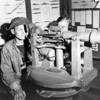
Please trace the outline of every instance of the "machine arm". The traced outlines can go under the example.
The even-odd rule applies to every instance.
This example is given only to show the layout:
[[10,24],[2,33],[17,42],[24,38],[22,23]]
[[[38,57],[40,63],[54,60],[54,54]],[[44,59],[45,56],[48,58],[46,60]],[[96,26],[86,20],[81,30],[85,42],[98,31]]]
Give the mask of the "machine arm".
[[75,37],[77,38],[77,36],[79,40],[82,41],[93,43],[100,43],[100,32],[96,30],[95,31],[89,32],[82,32],[78,33],[80,32],[75,32],[67,31],[62,33],[61,37],[63,37],[65,39],[74,38],[72,37],[76,38]]

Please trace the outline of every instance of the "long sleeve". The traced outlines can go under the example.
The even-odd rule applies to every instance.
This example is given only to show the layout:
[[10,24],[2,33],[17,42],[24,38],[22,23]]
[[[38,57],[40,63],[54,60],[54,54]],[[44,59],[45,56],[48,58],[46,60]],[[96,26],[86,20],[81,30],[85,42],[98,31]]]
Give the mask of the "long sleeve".
[[11,57],[9,52],[6,50],[4,52],[4,49],[1,53],[1,68],[2,74],[2,78],[5,84],[10,87],[10,85],[17,81],[20,81],[18,77],[16,77],[16,75],[12,66],[13,65],[11,61]]

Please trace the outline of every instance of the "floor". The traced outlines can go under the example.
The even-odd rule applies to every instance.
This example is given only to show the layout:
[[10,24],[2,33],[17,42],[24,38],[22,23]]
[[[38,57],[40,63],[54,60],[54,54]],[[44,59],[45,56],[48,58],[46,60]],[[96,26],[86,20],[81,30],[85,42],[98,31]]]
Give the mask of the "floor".
[[[28,83],[26,84],[22,83],[24,84],[24,89],[26,90],[26,94],[27,94],[26,100],[100,100],[100,60],[96,59],[95,61],[94,59],[94,67],[98,69],[98,76],[92,81],[90,85],[90,89],[86,92],[81,92],[73,97],[74,98],[70,97],[69,99],[67,98],[61,98],[63,99],[59,98],[51,98],[47,99],[39,96],[40,95],[37,95],[35,90],[36,86],[34,83],[30,83],[29,81],[25,83]],[[13,99],[9,97],[11,97],[4,88],[5,88],[1,83],[0,86],[0,100],[9,100]]]

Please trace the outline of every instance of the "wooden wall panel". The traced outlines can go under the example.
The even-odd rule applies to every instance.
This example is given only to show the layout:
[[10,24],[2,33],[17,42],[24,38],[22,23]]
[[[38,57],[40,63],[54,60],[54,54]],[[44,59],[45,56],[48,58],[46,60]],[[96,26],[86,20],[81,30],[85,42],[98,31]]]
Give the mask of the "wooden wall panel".
[[7,22],[10,22],[12,18],[17,17],[26,17],[26,11],[25,0],[1,0],[0,3],[0,25]]

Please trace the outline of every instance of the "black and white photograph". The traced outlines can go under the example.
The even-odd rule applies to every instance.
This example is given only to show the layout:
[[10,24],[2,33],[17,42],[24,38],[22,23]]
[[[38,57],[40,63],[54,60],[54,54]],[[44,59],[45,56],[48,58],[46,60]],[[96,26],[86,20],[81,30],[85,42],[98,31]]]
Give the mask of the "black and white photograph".
[[0,0],[0,100],[100,100],[100,0]]

